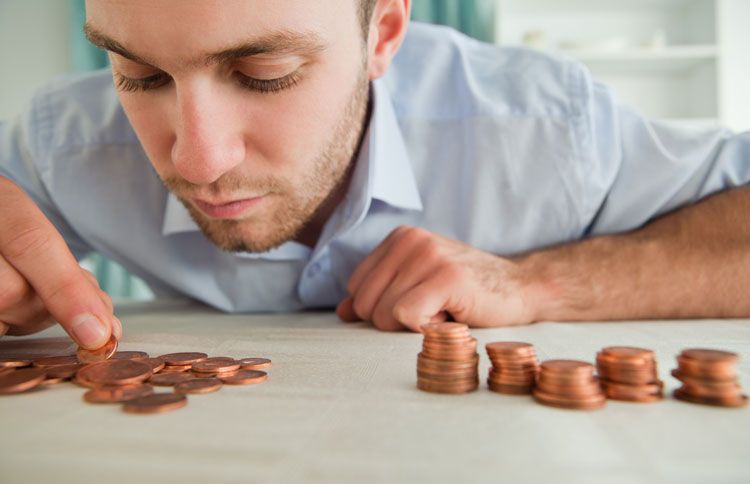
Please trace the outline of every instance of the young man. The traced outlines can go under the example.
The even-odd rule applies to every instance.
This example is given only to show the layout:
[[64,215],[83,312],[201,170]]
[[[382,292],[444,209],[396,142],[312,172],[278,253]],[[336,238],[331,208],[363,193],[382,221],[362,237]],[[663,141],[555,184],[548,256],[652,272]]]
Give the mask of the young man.
[[96,249],[145,279],[157,294],[184,294],[226,311],[291,311],[309,307],[336,307],[343,320],[369,319],[380,329],[393,330],[451,317],[475,326],[522,324],[539,320],[750,316],[750,218],[750,148],[750,137],[721,130],[684,130],[649,121],[622,105],[579,64],[520,49],[501,49],[471,40],[445,28],[408,24],[409,0],[197,0],[88,0],[86,33],[93,43],[109,51],[113,71],[60,81],[38,94],[29,110],[14,126],[0,125],[0,314],[0,331],[19,334],[37,331],[57,320],[84,347],[96,347],[122,331],[109,299],[75,260]]

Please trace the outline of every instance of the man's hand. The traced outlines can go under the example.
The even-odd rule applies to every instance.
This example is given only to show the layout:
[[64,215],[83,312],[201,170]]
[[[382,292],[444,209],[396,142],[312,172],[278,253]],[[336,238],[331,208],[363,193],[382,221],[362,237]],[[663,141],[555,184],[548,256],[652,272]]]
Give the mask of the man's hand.
[[418,332],[421,324],[445,320],[448,314],[458,321],[477,327],[525,324],[534,320],[529,301],[525,301],[525,281],[521,269],[514,261],[481,251],[466,244],[437,235],[420,228],[401,226],[396,229],[370,254],[365,258],[352,275],[347,288],[350,295],[338,305],[337,314],[345,321],[367,320],[382,330],[397,330],[405,327]]
[[28,196],[10,180],[0,176],[0,336],[4,334],[20,335],[39,331],[51,325],[56,319],[80,346],[91,349],[103,346],[113,333],[119,339],[122,333],[121,323],[114,315],[112,302],[108,295],[100,289],[94,276],[80,267],[62,237]]

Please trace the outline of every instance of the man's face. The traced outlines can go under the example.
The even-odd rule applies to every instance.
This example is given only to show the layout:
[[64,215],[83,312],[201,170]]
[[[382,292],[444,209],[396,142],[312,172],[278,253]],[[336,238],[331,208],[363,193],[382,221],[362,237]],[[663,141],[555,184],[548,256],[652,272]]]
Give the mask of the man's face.
[[87,0],[88,34],[95,42],[108,48],[122,105],[158,175],[187,208],[195,221],[214,243],[225,250],[264,251],[304,235],[305,230],[322,223],[343,194],[365,120],[368,84],[363,40],[355,0],[128,0]]

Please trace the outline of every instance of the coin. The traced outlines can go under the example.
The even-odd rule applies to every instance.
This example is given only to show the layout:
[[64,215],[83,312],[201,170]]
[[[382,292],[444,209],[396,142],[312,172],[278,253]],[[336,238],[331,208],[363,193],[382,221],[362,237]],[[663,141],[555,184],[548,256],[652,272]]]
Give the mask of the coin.
[[140,351],[116,351],[111,355],[110,359],[144,359],[149,358],[148,353]]
[[224,383],[232,385],[240,385],[255,384],[263,382],[267,380],[267,373],[263,371],[253,370],[240,370],[232,375],[226,376],[220,375],[216,377]]
[[44,357],[33,360],[32,365],[36,367],[43,368],[48,368],[56,366],[63,366],[73,364],[78,364],[79,362],[75,355],[66,355],[62,356],[58,356]]
[[153,386],[146,384],[113,388],[101,388],[91,389],[83,395],[83,399],[87,402],[92,403],[119,403],[128,401],[137,398],[152,394],[153,392]]
[[137,361],[147,364],[151,367],[153,373],[160,372],[165,366],[164,361],[159,358],[138,358]]
[[479,358],[476,351],[477,345],[477,340],[471,336],[467,325],[450,321],[449,323],[431,323],[420,326],[424,336],[422,350],[417,356],[417,388],[428,392],[454,394],[464,393],[476,390],[479,386],[477,367]]
[[61,378],[66,380],[74,377],[78,370],[82,368],[85,365],[77,364],[68,364],[70,365],[54,366],[56,367],[45,368],[47,378]]
[[185,395],[173,393],[155,393],[130,400],[124,403],[123,408],[124,412],[132,413],[145,414],[162,413],[178,409],[184,407],[187,403],[187,399]]
[[188,366],[207,358],[207,354],[199,352],[180,352],[178,353],[172,353],[159,356],[166,364],[168,366]]
[[682,386],[674,391],[673,395],[676,399],[692,403],[730,407],[741,407],[746,405],[747,397],[741,393],[742,389],[739,384],[736,367],[739,358],[736,353],[710,349],[693,348],[682,351],[677,357],[678,368],[672,371],[672,375],[682,382]]
[[223,385],[222,381],[217,378],[196,378],[178,383],[174,385],[174,392],[182,394],[200,394],[218,391]]
[[20,359],[7,357],[2,357],[0,360],[0,369],[5,368],[16,368],[25,367],[31,365],[31,360]]
[[1,376],[0,377],[0,395],[20,393],[31,389],[42,383],[46,377],[45,370],[37,368],[23,368]]
[[91,350],[79,347],[76,353],[77,360],[81,363],[92,363],[106,360],[115,353],[119,342],[113,333],[106,344],[99,348]]
[[101,362],[90,364],[79,370],[77,374],[85,380],[94,384],[107,385],[125,385],[143,382],[152,375],[151,366],[136,360],[107,360]]
[[160,386],[173,386],[181,382],[182,382],[194,379],[195,377],[194,375],[188,372],[175,372],[171,373],[161,373],[152,375],[149,379],[148,382],[153,385]]
[[271,366],[272,362],[270,359],[254,357],[250,358],[244,358],[239,360],[240,368],[247,370],[258,370],[267,368]]
[[192,364],[191,371],[198,373],[221,373],[234,371],[240,369],[240,363],[234,359],[223,357],[217,357],[215,358],[208,358]]

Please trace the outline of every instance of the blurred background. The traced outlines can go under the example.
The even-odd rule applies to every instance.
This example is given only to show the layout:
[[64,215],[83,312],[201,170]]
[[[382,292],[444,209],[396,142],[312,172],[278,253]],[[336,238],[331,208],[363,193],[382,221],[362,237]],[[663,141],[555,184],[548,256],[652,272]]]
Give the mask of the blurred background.
[[[725,126],[738,131],[750,130],[750,91],[745,85],[750,76],[750,0],[413,0],[413,19],[448,25],[483,41],[505,46],[524,46],[578,59],[589,67],[596,78],[612,86],[621,99],[650,117],[688,126]],[[83,0],[0,0],[0,120],[10,120],[22,110],[37,87],[54,76],[106,67],[106,55],[88,44],[81,31],[85,16]],[[116,298],[148,299],[152,295],[143,282],[132,277],[118,265],[95,254],[82,263],[95,273],[103,287]]]

